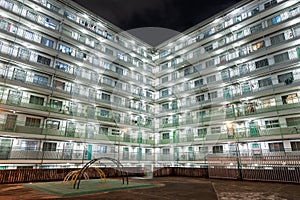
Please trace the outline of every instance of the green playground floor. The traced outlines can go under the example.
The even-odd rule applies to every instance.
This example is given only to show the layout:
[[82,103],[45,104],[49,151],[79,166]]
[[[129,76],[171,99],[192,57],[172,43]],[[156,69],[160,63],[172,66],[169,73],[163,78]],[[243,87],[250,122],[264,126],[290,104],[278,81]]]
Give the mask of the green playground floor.
[[124,185],[121,179],[107,179],[105,184],[104,181],[100,182],[99,179],[92,179],[90,180],[81,180],[80,187],[79,189],[73,189],[73,185],[68,184],[70,183],[54,182],[31,183],[25,184],[21,184],[24,186],[32,189],[35,190],[57,196],[76,196],[80,195],[97,193],[113,191],[120,190],[124,190],[138,188],[143,188],[148,187],[155,186],[155,184],[153,184],[138,182],[129,181],[128,186],[125,180],[125,184]]

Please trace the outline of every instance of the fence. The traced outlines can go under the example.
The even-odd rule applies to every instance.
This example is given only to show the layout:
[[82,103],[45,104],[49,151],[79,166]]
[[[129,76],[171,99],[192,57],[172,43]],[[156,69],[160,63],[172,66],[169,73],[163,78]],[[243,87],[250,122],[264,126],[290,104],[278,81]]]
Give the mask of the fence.
[[[68,173],[75,170],[79,170],[77,168],[59,169],[28,169],[24,169],[4,170],[0,170],[0,184],[13,183],[33,182],[46,181],[58,181],[63,180]],[[143,168],[138,167],[134,168],[125,168],[124,166],[124,170],[127,171],[129,176],[140,176],[144,175],[143,172]],[[120,176],[120,175],[116,169],[112,168],[99,168],[105,173],[106,177],[116,177]],[[99,176],[98,172],[96,170],[92,169],[88,169],[87,172],[89,178],[98,178]]]
[[209,178],[241,179],[246,180],[268,181],[281,182],[300,183],[300,155],[296,154],[288,153],[283,153],[281,152],[277,154],[268,155],[268,154],[257,156],[207,156],[208,166],[208,174]]

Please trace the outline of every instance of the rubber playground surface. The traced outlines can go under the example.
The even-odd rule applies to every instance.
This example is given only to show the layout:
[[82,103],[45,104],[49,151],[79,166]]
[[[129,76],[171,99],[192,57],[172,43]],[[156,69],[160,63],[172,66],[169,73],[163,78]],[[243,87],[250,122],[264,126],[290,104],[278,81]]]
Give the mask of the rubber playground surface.
[[95,179],[91,179],[89,180],[81,180],[80,184],[79,189],[73,189],[73,185],[68,182],[69,183],[64,183],[61,181],[57,182],[53,182],[31,183],[23,184],[21,185],[31,189],[39,191],[43,193],[47,193],[53,195],[62,197],[71,196],[75,196],[87,194],[99,193],[104,192],[108,192],[120,190],[134,189],[139,188],[143,188],[155,186],[155,184],[139,182],[132,182],[132,181],[127,184],[126,180],[123,185],[123,180],[117,179],[107,179],[106,182],[103,180]]

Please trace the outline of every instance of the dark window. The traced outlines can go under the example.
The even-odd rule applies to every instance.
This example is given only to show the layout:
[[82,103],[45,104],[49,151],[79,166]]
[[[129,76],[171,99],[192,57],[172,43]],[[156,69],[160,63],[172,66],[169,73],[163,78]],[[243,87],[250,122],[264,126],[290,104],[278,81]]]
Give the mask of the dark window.
[[289,60],[288,52],[283,53],[278,55],[275,55],[274,58],[275,63],[279,63],[284,61]]
[[291,71],[290,73],[286,73],[284,74],[278,75],[278,81],[279,83],[286,82],[284,83],[289,84],[294,80],[293,76],[293,74]]
[[45,65],[50,66],[51,60],[51,59],[38,55],[37,62]]
[[194,86],[197,87],[204,85],[203,84],[203,79],[199,79],[199,80],[194,81]]
[[201,128],[203,129],[198,129],[198,137],[205,137],[207,134],[207,128]]
[[287,127],[288,126],[296,126],[300,125],[300,117],[294,117],[292,118],[286,118]]
[[205,62],[206,67],[210,67],[214,65],[214,59],[212,59],[210,60]]
[[272,85],[272,80],[269,76],[269,78],[266,78],[258,81],[259,87],[261,87],[259,88],[268,86]]
[[300,142],[291,142],[291,145],[292,151],[300,151]]
[[265,59],[257,61],[255,63],[256,68],[260,68],[266,66],[270,65],[269,64],[268,60],[266,57]]
[[206,52],[211,52],[213,49],[212,43],[211,45],[206,46],[205,49]]
[[269,8],[276,5],[277,4],[277,0],[272,0],[264,4],[265,9]]
[[116,73],[120,74],[118,75],[123,75],[123,69],[119,67],[116,67]]
[[204,101],[204,94],[196,96],[196,102],[199,102]]
[[269,151],[272,152],[277,152],[284,151],[284,147],[282,142],[277,142],[279,143],[271,143],[267,144],[269,145]]
[[33,96],[35,95],[30,95],[29,103],[39,105],[43,105],[44,103],[44,98],[43,97]]
[[274,45],[282,42],[285,41],[284,33],[281,33],[281,34],[271,37],[270,38],[271,44]]
[[223,146],[213,146],[213,153],[223,153]]
[[40,127],[41,119],[36,118],[26,117],[25,126],[34,127]]
[[110,95],[108,94],[102,93],[102,100],[110,101]]
[[269,121],[265,121],[266,128],[275,128],[280,127],[279,122],[279,120],[267,120]]
[[254,34],[261,31],[263,28],[261,23],[259,24],[258,24],[250,28],[251,34]]
[[169,139],[169,133],[163,133],[162,135],[162,139]]
[[56,151],[57,143],[45,142],[43,144],[43,151]]

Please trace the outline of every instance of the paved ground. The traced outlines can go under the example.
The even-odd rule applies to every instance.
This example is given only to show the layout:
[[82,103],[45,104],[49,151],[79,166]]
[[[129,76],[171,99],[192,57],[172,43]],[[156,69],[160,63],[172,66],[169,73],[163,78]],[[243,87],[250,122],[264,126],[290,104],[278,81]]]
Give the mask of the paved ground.
[[271,183],[267,182],[258,182],[223,180],[194,178],[172,177],[160,177],[147,180],[129,180],[132,181],[140,181],[147,183],[156,184],[156,186],[148,188],[116,191],[105,193],[96,193],[89,195],[66,197],[60,197],[51,195],[24,187],[20,184],[8,184],[0,185],[0,200],[20,200],[55,199],[67,200],[92,199],[100,199],[111,200],[115,199],[122,200],[131,200],[135,199],[142,200],[169,200],[191,200],[195,199],[212,200],[273,200],[300,200],[300,185],[294,184]]

